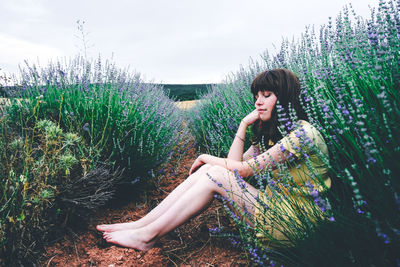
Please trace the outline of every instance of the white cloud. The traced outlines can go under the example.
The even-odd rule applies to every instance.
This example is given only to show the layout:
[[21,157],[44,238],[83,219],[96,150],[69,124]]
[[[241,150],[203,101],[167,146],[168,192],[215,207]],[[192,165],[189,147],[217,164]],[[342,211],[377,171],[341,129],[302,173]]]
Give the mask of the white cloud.
[[[24,60],[26,60],[31,63],[37,63],[39,59],[39,63],[47,63],[51,59],[64,56],[63,52],[59,49],[43,44],[30,42],[25,40],[19,39],[8,35],[0,34],[0,69],[4,66],[9,67],[4,71],[11,72],[17,72],[18,64],[22,64]],[[13,62],[11,70],[10,67],[10,62]]]
[[37,0],[3,0],[1,5],[5,10],[7,12],[11,12],[15,14],[19,14],[25,16],[34,16],[38,17],[42,16],[46,14],[46,10],[43,4],[43,1]]

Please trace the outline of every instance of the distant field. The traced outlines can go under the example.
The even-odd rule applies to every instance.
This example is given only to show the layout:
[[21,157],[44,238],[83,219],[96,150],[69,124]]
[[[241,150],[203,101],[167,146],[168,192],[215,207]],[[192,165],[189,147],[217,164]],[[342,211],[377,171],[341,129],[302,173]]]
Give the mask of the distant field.
[[189,109],[193,107],[198,103],[199,103],[200,100],[191,100],[187,101],[177,101],[174,103],[178,106],[177,107],[183,110],[185,110]]
[[[175,99],[175,101],[182,101],[195,100],[200,98],[199,95],[202,95],[209,91],[212,84],[161,84],[163,87],[165,92],[167,92],[169,97]],[[6,97],[18,91],[18,87],[14,86],[9,86],[7,87],[0,87],[0,97]]]
[[208,91],[212,84],[162,84],[162,87],[163,85],[165,91],[170,93],[168,94],[171,97],[169,98],[173,98],[177,101],[183,101],[199,99],[199,94],[204,94]]

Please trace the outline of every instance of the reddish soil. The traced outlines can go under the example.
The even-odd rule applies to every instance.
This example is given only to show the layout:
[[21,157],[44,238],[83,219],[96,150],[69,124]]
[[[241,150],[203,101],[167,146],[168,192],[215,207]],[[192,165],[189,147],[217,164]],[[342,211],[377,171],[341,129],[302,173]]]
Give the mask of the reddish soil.
[[183,155],[178,155],[165,168],[166,174],[159,178],[159,187],[150,191],[138,201],[114,207],[106,207],[96,213],[91,220],[88,227],[82,230],[70,230],[61,241],[46,247],[46,251],[41,262],[41,266],[140,266],[245,266],[252,265],[246,253],[233,246],[227,238],[215,237],[210,235],[208,229],[220,226],[234,228],[219,201],[215,201],[202,213],[160,239],[152,249],[146,252],[120,247],[106,243],[102,238],[102,234],[95,230],[96,224],[124,222],[141,218],[181,182],[187,177],[190,168],[197,155],[192,141],[191,148]]

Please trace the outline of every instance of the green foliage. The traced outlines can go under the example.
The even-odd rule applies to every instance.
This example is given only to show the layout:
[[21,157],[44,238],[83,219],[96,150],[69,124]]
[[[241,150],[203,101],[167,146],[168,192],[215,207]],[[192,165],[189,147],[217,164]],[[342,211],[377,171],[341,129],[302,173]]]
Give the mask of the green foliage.
[[[112,186],[117,177],[107,172],[90,179],[85,178],[92,173],[98,174],[99,166],[95,168],[94,155],[94,150],[90,150],[83,140],[78,134],[70,132],[66,133],[55,123],[49,120],[39,120],[31,127],[24,127],[17,130],[11,117],[5,116],[0,118],[0,142],[1,146],[0,155],[0,190],[1,194],[0,203],[0,253],[4,255],[2,264],[25,264],[31,261],[37,252],[37,248],[57,231],[62,232],[69,221],[77,216],[87,215],[89,210],[102,204],[112,196]],[[71,200],[83,194],[91,199],[81,199],[71,205]],[[19,105],[16,101],[10,109],[18,109]],[[79,182],[80,186],[70,187]],[[84,177],[84,182],[80,182]]]
[[94,211],[112,197],[118,183],[137,186],[138,181],[145,183],[155,176],[158,168],[170,158],[173,148],[180,142],[185,145],[184,139],[186,132],[180,111],[170,99],[163,93],[162,88],[142,82],[139,75],[132,75],[107,62],[103,65],[100,58],[95,62],[90,62],[79,56],[66,63],[50,64],[45,68],[27,64],[21,71],[21,75],[9,104],[5,107],[1,122],[0,150],[1,154],[0,175],[1,189],[0,234],[0,252],[4,256],[5,264],[12,263],[16,265],[25,264],[37,256],[43,243],[62,234],[67,226],[77,222],[84,222],[90,212]]
[[[41,69],[34,65],[28,65],[22,70],[19,95],[28,101],[21,102],[22,109],[9,112],[18,123],[32,125],[31,120],[48,118],[58,122],[63,129],[70,129],[79,134],[94,151],[98,151],[97,160],[114,162],[116,166],[125,169],[125,182],[146,181],[151,178],[158,167],[169,159],[173,147],[180,142],[186,131],[183,126],[181,112],[169,98],[163,93],[162,87],[143,82],[138,74],[133,75],[124,70],[117,69],[112,63],[107,61],[103,63],[100,58],[94,62],[86,60],[80,57],[76,57],[68,63],[49,64],[49,66]],[[31,114],[36,111],[36,118],[23,115],[24,113]]]
[[203,95],[208,92],[212,84],[160,84],[162,87],[165,93],[172,99],[176,101],[186,101],[191,100],[200,99],[201,95]]
[[[11,78],[4,74],[0,74],[0,97],[3,97],[8,96],[8,95],[7,91],[9,90],[9,86],[7,85],[11,82]],[[1,72],[1,67],[0,70]]]

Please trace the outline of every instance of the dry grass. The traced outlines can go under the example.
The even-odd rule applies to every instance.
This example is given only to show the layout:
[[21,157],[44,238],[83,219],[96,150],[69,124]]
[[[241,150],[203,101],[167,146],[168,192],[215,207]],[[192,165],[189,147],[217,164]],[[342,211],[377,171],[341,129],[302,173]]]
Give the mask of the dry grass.
[[179,101],[175,102],[178,108],[185,110],[189,109],[195,106],[200,100],[192,100],[188,101]]

